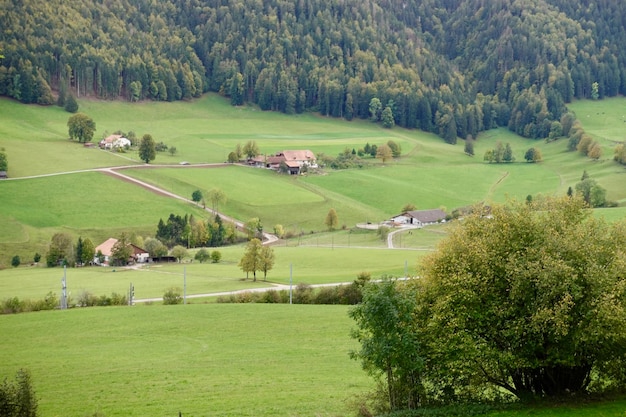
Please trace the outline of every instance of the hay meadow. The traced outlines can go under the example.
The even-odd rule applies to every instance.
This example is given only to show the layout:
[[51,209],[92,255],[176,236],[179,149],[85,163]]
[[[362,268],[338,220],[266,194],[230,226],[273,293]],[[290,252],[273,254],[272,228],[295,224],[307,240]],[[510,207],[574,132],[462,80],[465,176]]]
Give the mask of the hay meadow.
[[[252,106],[232,107],[219,95],[208,95],[190,102],[160,103],[131,103],[79,100],[80,110],[96,121],[95,141],[117,130],[149,133],[158,141],[177,148],[177,154],[160,153],[147,170],[134,151],[114,153],[82,146],[67,139],[67,113],[60,108],[22,105],[0,98],[0,146],[9,155],[9,180],[0,181],[0,298],[40,299],[50,292],[59,293],[63,269],[31,265],[35,252],[45,255],[51,236],[58,231],[90,239],[96,244],[123,231],[146,237],[154,235],[159,220],[171,213],[206,218],[210,215],[196,204],[165,197],[116,178],[96,169],[125,166],[124,173],[189,199],[194,190],[222,189],[228,198],[219,211],[242,221],[258,216],[268,231],[279,223],[294,236],[275,245],[276,265],[265,280],[248,281],[236,265],[244,251],[241,245],[219,248],[223,256],[219,264],[186,263],[151,266],[145,269],[79,268],[66,270],[71,298],[87,291],[97,295],[126,292],[132,281],[138,298],[159,298],[168,287],[187,285],[187,294],[209,294],[296,283],[319,284],[351,281],[361,272],[370,272],[372,277],[418,275],[420,258],[435,248],[451,226],[446,225],[393,235],[394,250],[375,232],[355,228],[358,223],[377,223],[399,213],[407,203],[419,209],[444,208],[448,211],[480,202],[489,203],[540,195],[563,195],[587,171],[621,207],[594,211],[594,215],[615,221],[626,218],[626,170],[612,161],[613,148],[623,137],[625,98],[579,102],[571,105],[586,129],[603,146],[603,158],[594,162],[566,149],[566,138],[549,143],[520,138],[502,128],[482,133],[476,142],[474,158],[463,154],[463,140],[453,146],[428,133],[395,128],[388,130],[366,121],[347,122],[311,114],[291,116],[261,111]],[[0,353],[0,377],[12,376],[20,366],[31,369],[43,416],[123,415],[246,416],[350,416],[350,402],[373,387],[373,382],[347,354],[354,348],[346,306],[222,305],[207,299],[193,299],[185,306],[142,305],[33,313],[0,317]],[[254,139],[265,154],[287,149],[306,149],[329,155],[393,140],[402,146],[403,157],[384,164],[369,157],[361,168],[294,177],[243,166],[196,167],[179,164],[222,164],[236,145]],[[506,165],[486,164],[481,157],[499,141],[510,144],[518,162]],[[610,403],[568,410],[582,415],[623,415],[624,403]],[[323,221],[330,208],[336,209],[342,230],[327,232]],[[523,163],[523,155],[530,146],[540,148],[544,161],[538,164]],[[495,415],[572,415],[540,410],[503,412]],[[20,268],[9,267],[14,254],[23,259]]]

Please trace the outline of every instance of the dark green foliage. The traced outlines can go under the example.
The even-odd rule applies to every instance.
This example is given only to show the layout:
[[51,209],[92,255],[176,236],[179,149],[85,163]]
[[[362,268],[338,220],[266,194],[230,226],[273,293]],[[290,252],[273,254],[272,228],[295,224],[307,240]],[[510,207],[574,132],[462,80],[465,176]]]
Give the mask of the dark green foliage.
[[203,197],[203,195],[201,191],[199,190],[197,190],[192,193],[192,201],[196,202],[196,203],[201,201]]
[[14,255],[11,261],[11,265],[14,267],[18,267],[21,263],[21,260],[19,255]]
[[331,5],[320,0],[288,4],[275,0],[247,3],[243,13],[241,2],[229,0],[142,3],[130,3],[119,0],[54,3],[27,0],[7,3],[0,18],[0,40],[5,58],[0,63],[0,93],[26,103],[49,104],[52,90],[59,92],[59,105],[65,105],[75,97],[124,98],[131,101],[149,99],[163,101],[188,100],[210,90],[228,96],[234,106],[253,101],[264,110],[275,110],[289,114],[312,110],[328,116],[380,120],[388,107],[392,115],[382,122],[438,133],[447,143],[502,125],[528,138],[558,138],[558,122],[567,137],[572,119],[563,119],[566,104],[577,98],[600,99],[626,93],[626,51],[618,46],[626,43],[626,30],[620,21],[623,11],[615,1],[590,8],[583,0],[523,3],[462,0],[443,2],[346,1]]
[[36,254],[33,256],[33,260],[36,264],[37,263],[40,261],[41,257],[42,256],[38,253],[34,253]]
[[79,110],[79,106],[73,94],[68,94],[64,102],[64,108],[67,112],[71,113],[75,113]]
[[26,369],[21,369],[17,372],[14,383],[5,378],[2,384],[0,384],[0,415],[4,417],[37,417],[38,413],[38,402],[32,384],[30,373]]
[[8,159],[6,154],[4,151],[0,151],[0,171],[8,171]]
[[188,215],[183,216],[171,214],[165,223],[161,218],[157,227],[156,238],[169,248],[171,248],[177,245],[187,245],[187,236],[184,234],[189,223],[189,219]]
[[470,156],[474,156],[474,140],[473,140],[470,135],[465,141],[464,150],[465,154],[466,154]]

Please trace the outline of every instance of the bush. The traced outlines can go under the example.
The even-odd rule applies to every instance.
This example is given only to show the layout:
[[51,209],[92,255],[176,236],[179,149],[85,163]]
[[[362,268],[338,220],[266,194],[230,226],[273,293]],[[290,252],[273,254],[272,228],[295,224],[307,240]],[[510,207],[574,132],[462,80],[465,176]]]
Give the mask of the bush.
[[293,304],[311,304],[313,297],[313,290],[311,286],[307,284],[301,283],[297,285],[297,286],[293,294]]
[[315,294],[313,301],[314,304],[323,304],[328,305],[339,304],[338,287],[323,287],[318,290],[317,294]]
[[182,290],[180,288],[176,287],[172,287],[165,292],[163,296],[163,304],[166,305],[171,305],[180,304],[184,301],[181,295]]
[[24,303],[17,298],[19,297],[6,298],[2,303],[2,314],[13,314],[17,313],[22,312],[24,307]]
[[281,298],[279,292],[276,290],[269,290],[262,293],[259,302],[266,303],[281,303]]
[[222,256],[221,252],[220,252],[216,250],[212,251],[210,256],[212,263],[219,263],[222,257]]
[[13,267],[17,267],[21,264],[21,260],[19,255],[14,255],[12,259],[11,264]]
[[9,382],[6,378],[0,386],[0,415],[5,416],[28,417],[36,417],[38,404],[32,385],[30,374],[27,370],[21,369],[16,374],[15,382]]

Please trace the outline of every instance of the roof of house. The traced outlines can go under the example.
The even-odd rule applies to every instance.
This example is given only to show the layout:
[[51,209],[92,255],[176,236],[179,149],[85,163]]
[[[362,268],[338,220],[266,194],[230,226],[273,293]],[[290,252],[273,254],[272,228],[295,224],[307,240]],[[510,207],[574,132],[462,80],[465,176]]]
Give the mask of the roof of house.
[[446,214],[443,210],[439,209],[433,209],[429,210],[410,211],[400,214],[402,215],[416,219],[423,223],[432,223],[440,221],[446,218]]
[[111,256],[113,247],[118,240],[114,238],[109,238],[104,242],[96,247],[95,250],[96,253],[100,252],[105,256]]
[[117,140],[124,137],[121,135],[110,135],[102,140],[101,142],[106,143],[113,143]]
[[278,153],[277,152],[277,156],[284,156],[287,161],[304,161],[315,160],[316,158],[313,152],[309,150],[285,150]]
[[[112,250],[114,246],[118,241],[118,240],[114,238],[110,238],[95,248],[96,254],[99,250],[104,256],[112,256]],[[143,254],[148,252],[147,251],[131,243],[131,247],[133,251],[133,255]]]

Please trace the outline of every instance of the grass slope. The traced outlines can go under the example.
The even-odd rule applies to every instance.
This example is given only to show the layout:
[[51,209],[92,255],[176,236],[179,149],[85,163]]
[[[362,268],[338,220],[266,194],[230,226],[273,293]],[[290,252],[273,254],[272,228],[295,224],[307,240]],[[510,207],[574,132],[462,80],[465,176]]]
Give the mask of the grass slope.
[[183,416],[347,416],[347,401],[373,387],[373,383],[347,353],[357,345],[348,335],[352,325],[345,306],[259,305],[181,305],[177,306],[115,307],[35,313],[0,317],[0,330],[5,337],[0,338],[0,377],[12,377],[19,368],[26,367],[31,371],[41,416],[80,416],[99,412],[108,417],[123,416],[176,416],[180,410]]
[[[384,166],[377,160],[369,158],[370,168],[337,171],[297,178],[282,176],[264,170],[239,167],[208,169],[174,169],[126,170],[130,174],[187,197],[197,188],[206,193],[214,188],[221,188],[229,200],[221,207],[227,214],[244,221],[252,217],[259,217],[268,231],[277,223],[294,233],[325,230],[324,219],[331,207],[338,212],[340,224],[351,228],[355,223],[367,221],[377,222],[398,213],[408,202],[420,209],[443,207],[449,210],[478,202],[501,202],[509,198],[525,199],[528,194],[561,195],[576,184],[585,170],[608,191],[608,199],[626,203],[626,189],[623,185],[624,168],[616,164],[608,157],[594,162],[573,152],[566,152],[565,139],[550,143],[532,141],[516,136],[504,129],[491,130],[480,135],[475,145],[475,157],[463,154],[463,143],[448,145],[432,134],[395,128],[388,130],[367,121],[346,122],[310,114],[292,116],[260,111],[253,107],[231,107],[225,99],[215,95],[207,95],[198,100],[172,103],[130,103],[81,100],[81,110],[94,118],[98,128],[96,138],[119,129],[152,134],[154,138],[178,149],[178,155],[159,154],[155,162],[175,165],[184,160],[192,162],[222,162],[236,145],[254,139],[264,153],[272,153],[282,149],[307,148],[334,156],[345,148],[361,148],[367,143],[380,145],[391,138],[402,145],[403,157]],[[152,235],[158,218],[193,212],[193,208],[181,202],[170,201],[110,178],[91,173],[78,173],[70,175],[0,182],[0,265],[8,265],[12,256],[18,254],[26,263],[36,252],[45,253],[47,243],[54,231],[67,231],[97,241],[125,230]],[[138,163],[136,152],[120,154],[85,148],[66,139],[68,113],[57,107],[26,106],[0,98],[0,112],[9,116],[0,128],[0,147],[5,147],[9,158],[9,176],[14,177]],[[481,160],[484,153],[498,141],[511,144],[518,162],[511,164],[486,164]],[[545,160],[539,164],[523,163],[524,152],[531,146],[540,148]],[[619,98],[611,101],[583,102],[574,105],[618,107]],[[603,212],[610,219],[620,219],[626,212],[623,208]],[[588,131],[601,131],[603,124],[586,126]],[[615,125],[619,119],[603,118],[603,123]],[[605,136],[618,134],[618,130],[606,128]]]

